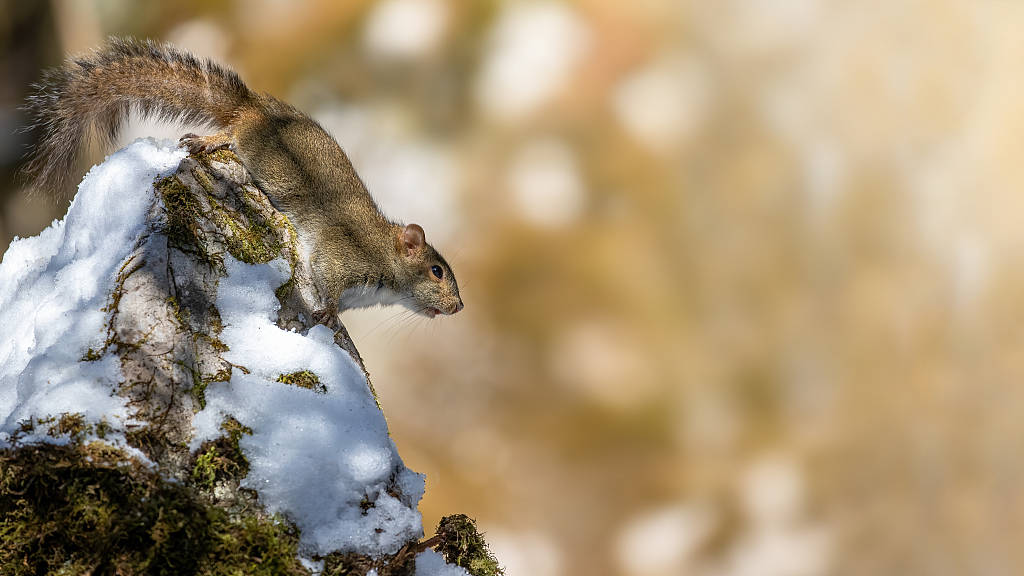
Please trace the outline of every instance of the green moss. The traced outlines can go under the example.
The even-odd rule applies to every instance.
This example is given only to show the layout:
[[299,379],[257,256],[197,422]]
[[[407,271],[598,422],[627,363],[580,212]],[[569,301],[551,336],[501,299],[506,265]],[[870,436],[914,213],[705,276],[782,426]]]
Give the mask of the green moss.
[[464,568],[474,576],[497,576],[505,573],[487,546],[482,536],[477,530],[474,520],[462,514],[443,517],[440,521],[436,532],[441,541],[434,549],[442,554],[448,563],[455,564]]
[[205,155],[208,159],[224,163],[236,162],[241,163],[241,161],[236,154],[227,149],[222,148]]
[[294,289],[296,281],[295,278],[296,269],[299,264],[298,238],[296,230],[286,215],[281,214],[277,223],[278,227],[286,229],[287,233],[286,235],[288,247],[288,251],[281,250],[287,257],[290,265],[291,273],[289,279],[275,290],[275,295],[280,303],[283,305],[285,301],[291,294]]
[[2,573],[16,576],[36,574],[102,574],[289,575],[307,575],[297,558],[298,531],[275,519],[232,518],[226,511],[208,504],[186,485],[165,480],[158,473],[127,458],[122,452],[103,444],[39,445],[0,450],[0,564]]
[[[197,340],[201,339],[206,341],[215,352],[222,353],[229,350],[229,347],[220,340],[218,336],[223,331],[223,326],[222,319],[216,307],[210,307],[207,312],[207,323],[211,330],[212,334],[197,332],[193,333],[193,339]],[[225,380],[208,380],[208,382],[217,381],[227,381]]]
[[298,264],[299,256],[298,235],[296,230],[288,217],[282,213],[279,216],[277,226],[286,230],[289,248],[290,248],[288,257],[293,274]]
[[94,430],[97,437],[101,439],[105,439],[107,435],[113,428],[107,421],[108,420],[103,419],[95,425]]
[[192,471],[192,479],[195,483],[207,488],[212,488],[216,479],[217,466],[216,461],[216,450],[211,447],[198,456]]
[[314,373],[308,370],[304,370],[287,374],[280,374],[275,381],[308,389],[324,395],[327,391],[326,386],[320,382],[319,377]]
[[[273,226],[287,225],[294,241],[294,230],[283,216],[284,222],[268,222],[264,216],[251,206],[259,202],[247,188],[243,187],[238,195],[239,205],[236,212],[227,209],[213,196],[214,184],[204,170],[197,168],[192,170],[192,175],[205,193],[201,200],[175,175],[156,181],[155,187],[162,196],[167,213],[166,235],[177,248],[200,255],[205,262],[219,264],[216,257],[208,255],[203,231],[198,223],[205,217],[215,224],[226,249],[235,258],[251,264],[268,262],[280,254],[282,247]],[[227,150],[218,150],[210,154],[196,155],[197,159],[210,170],[210,160],[226,163],[240,162],[235,154]]]
[[193,410],[198,411],[206,407],[205,391],[209,383],[203,379],[200,371],[190,368],[192,379],[192,385],[189,391],[194,404]]
[[154,185],[156,189],[162,196],[167,215],[167,224],[165,232],[171,242],[180,249],[190,248],[189,252],[206,253],[203,246],[201,229],[197,226],[197,221],[201,214],[201,208],[188,187],[180,181],[177,177],[172,175],[157,181]]
[[294,287],[295,282],[294,273],[285,283],[278,287],[275,291],[275,295],[279,302],[283,302],[291,293]]
[[[232,372],[230,367],[219,370],[210,377],[203,377],[197,372],[193,372],[193,384],[189,391],[196,407],[196,411],[201,410],[206,407],[205,392],[209,385],[214,382],[226,382],[230,380]],[[224,346],[225,351],[228,348]]]
[[231,349],[218,338],[209,334],[201,332],[193,332],[193,341],[197,341],[202,340],[206,341],[215,352],[222,353]]
[[172,313],[181,327],[188,328],[190,325],[189,321],[190,315],[188,309],[183,309],[175,296],[170,296],[165,300],[171,309]]
[[235,220],[225,215],[221,215],[218,219],[218,226],[230,230],[230,235],[225,237],[227,251],[237,259],[250,264],[265,263],[276,257],[281,252],[281,247],[274,236],[273,232],[266,224],[257,222],[244,226]]
[[249,435],[253,433],[252,429],[243,425],[235,419],[229,417],[222,422],[221,427],[224,435],[212,441],[208,441],[201,446],[192,468],[191,478],[194,484],[205,489],[212,489],[217,482],[224,480],[240,480],[249,472],[249,464],[238,443],[243,435]]
[[43,429],[45,434],[53,438],[66,438],[74,442],[81,442],[94,435],[100,438],[105,438],[112,428],[110,424],[104,419],[96,423],[88,423],[83,413],[64,413],[58,416],[50,416],[39,418],[28,418],[18,422],[18,428],[13,435],[12,443],[17,443],[23,436]]
[[80,359],[80,361],[89,362],[96,361],[102,358],[102,351],[97,351],[90,347],[86,352]]
[[92,432],[92,427],[86,423],[84,414],[80,413],[63,413],[49,429],[48,435],[55,437],[67,436],[74,440],[78,440],[88,433]]
[[369,570],[374,568],[375,564],[371,558],[361,555],[353,553],[343,553],[335,552],[328,555],[324,560],[324,569],[321,576],[362,576],[368,573]]
[[[247,263],[265,263],[277,256],[282,251],[273,231],[260,215],[243,203],[239,209],[240,219],[225,209],[212,195],[213,185],[208,176],[200,170],[193,170],[193,176],[206,193],[206,198],[209,208],[205,209],[190,189],[175,176],[170,176],[156,182],[155,187],[162,196],[167,214],[166,234],[174,246],[185,251],[199,255],[204,262],[217,265],[216,259],[210,256],[205,245],[204,233],[198,223],[204,216],[212,220],[223,235],[225,247],[232,256]],[[208,155],[215,159],[221,151]],[[226,152],[233,159],[233,154]]]
[[88,435],[93,434],[94,427],[86,422],[84,414],[80,413],[64,413],[58,416],[50,416],[39,418],[30,418],[21,422],[17,435],[33,432],[45,426],[45,434],[54,438],[68,438],[76,442],[80,441]]

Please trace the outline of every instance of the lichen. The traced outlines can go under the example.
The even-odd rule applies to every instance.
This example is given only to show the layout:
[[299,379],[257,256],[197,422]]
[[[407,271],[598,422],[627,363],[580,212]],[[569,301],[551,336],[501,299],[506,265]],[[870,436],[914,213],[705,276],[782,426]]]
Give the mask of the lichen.
[[326,385],[322,384],[318,376],[314,373],[308,370],[279,375],[275,381],[308,389],[324,395],[327,391]]
[[476,527],[475,521],[464,514],[457,514],[444,517],[439,522],[436,533],[441,542],[434,549],[443,555],[446,562],[465,568],[472,576],[495,576],[504,575],[504,572]]

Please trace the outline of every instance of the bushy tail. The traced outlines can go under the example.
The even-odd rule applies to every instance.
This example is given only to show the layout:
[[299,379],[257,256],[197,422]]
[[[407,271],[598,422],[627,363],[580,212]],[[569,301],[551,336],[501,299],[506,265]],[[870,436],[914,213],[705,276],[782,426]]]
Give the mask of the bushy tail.
[[164,120],[226,127],[242,107],[252,102],[253,95],[235,73],[209,60],[202,60],[167,44],[131,39],[111,38],[103,47],[86,56],[71,58],[61,67],[48,71],[27,100],[26,109],[34,120],[25,130],[39,130],[43,133],[22,170],[31,190],[48,194],[63,194],[65,181],[86,141],[94,134],[106,148],[110,146],[130,111]]

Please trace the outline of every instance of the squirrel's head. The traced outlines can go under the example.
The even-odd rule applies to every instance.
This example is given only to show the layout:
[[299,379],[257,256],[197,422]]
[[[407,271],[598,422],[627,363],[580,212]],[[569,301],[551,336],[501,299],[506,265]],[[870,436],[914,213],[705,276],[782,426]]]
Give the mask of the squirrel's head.
[[426,242],[423,228],[416,224],[409,224],[398,229],[396,248],[400,263],[400,272],[397,279],[407,297],[401,303],[414,312],[433,318],[439,314],[450,315],[462,310],[464,306],[454,274],[444,258],[431,246]]

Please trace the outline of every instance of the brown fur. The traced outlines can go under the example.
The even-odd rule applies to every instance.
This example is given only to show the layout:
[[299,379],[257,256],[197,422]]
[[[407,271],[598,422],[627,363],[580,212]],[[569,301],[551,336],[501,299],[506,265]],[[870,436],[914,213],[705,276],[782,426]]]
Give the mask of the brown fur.
[[[456,280],[445,260],[424,240],[419,226],[394,223],[384,217],[337,142],[315,121],[293,107],[270,96],[250,91],[234,72],[162,43],[115,38],[89,56],[69,59],[63,67],[47,72],[27,106],[43,136],[24,170],[32,187],[40,191],[58,190],[91,132],[109,146],[130,110],[168,120],[210,124],[223,131],[212,136],[182,138],[193,151],[232,147],[269,198],[294,222],[301,235],[311,246],[311,264],[320,282],[341,308],[365,306],[390,299],[426,315],[455,313],[463,307]],[[402,241],[414,227],[420,231],[418,243]],[[433,266],[441,267],[442,279],[431,272]],[[341,297],[358,291],[360,298]]]

